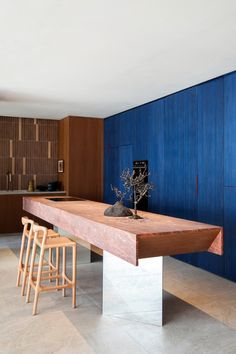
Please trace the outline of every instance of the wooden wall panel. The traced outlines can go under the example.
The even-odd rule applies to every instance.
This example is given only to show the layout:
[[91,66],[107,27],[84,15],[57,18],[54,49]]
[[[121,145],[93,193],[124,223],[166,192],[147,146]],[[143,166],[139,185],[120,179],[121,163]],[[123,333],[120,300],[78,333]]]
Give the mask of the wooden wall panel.
[[78,117],[69,116],[60,122],[60,130],[59,134],[61,143],[59,158],[64,160],[64,174],[59,175],[60,180],[63,182],[65,189],[69,195],[77,196],[88,199],[101,201],[103,197],[103,157],[104,153],[103,138],[104,132],[103,119],[96,118]]

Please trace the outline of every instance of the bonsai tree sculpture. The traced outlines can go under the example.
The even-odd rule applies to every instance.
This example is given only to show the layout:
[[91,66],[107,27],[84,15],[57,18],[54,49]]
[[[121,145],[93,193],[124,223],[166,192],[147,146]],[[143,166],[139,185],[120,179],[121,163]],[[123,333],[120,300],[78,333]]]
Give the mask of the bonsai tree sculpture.
[[111,189],[115,194],[118,201],[118,202],[122,203],[124,198],[125,198],[126,192],[127,191],[122,191],[117,188],[118,187],[113,187],[111,184]]
[[139,219],[141,218],[137,213],[137,206],[141,199],[145,196],[149,197],[149,191],[154,189],[154,185],[151,183],[145,183],[145,179],[151,174],[146,171],[147,170],[142,171],[140,168],[138,176],[133,170],[132,174],[129,169],[126,169],[122,171],[121,178],[126,194],[130,194],[130,198],[131,200],[133,195],[134,209],[134,215],[130,217],[135,219]]
[[[150,175],[146,170],[142,171],[140,168],[138,176],[134,170],[131,175],[130,169],[124,169],[120,177],[123,185],[123,190],[119,190],[118,188],[111,185],[111,190],[116,194],[117,201],[114,205],[107,208],[104,212],[104,216],[114,216],[118,217],[127,216],[134,219],[142,219],[137,213],[137,206],[140,200],[145,196],[149,197],[148,191],[154,189],[154,185],[150,183],[145,183],[145,179]],[[134,215],[132,211],[123,205],[123,199],[133,200],[134,204]]]

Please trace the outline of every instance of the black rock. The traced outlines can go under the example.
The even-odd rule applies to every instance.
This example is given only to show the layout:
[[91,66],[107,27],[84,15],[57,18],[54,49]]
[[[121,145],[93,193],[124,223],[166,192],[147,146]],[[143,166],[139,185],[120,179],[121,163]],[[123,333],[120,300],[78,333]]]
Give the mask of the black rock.
[[109,207],[104,211],[104,215],[106,216],[119,217],[131,216],[133,215],[132,211],[128,208],[124,206],[122,202],[117,201],[114,205]]

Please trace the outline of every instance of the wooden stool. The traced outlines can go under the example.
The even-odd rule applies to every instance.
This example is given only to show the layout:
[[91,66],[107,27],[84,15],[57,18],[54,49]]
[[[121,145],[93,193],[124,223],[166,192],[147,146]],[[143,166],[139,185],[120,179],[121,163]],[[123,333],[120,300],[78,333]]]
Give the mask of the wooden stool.
[[[30,298],[30,292],[32,286],[35,291],[33,310],[33,315],[35,315],[37,311],[37,306],[39,294],[41,291],[45,291],[56,290],[62,289],[62,295],[65,296],[65,288],[72,288],[72,307],[75,308],[76,306],[76,242],[72,241],[66,237],[50,238],[48,233],[48,229],[44,227],[36,225],[33,225],[34,239],[31,262],[30,267],[29,278],[27,291],[26,302],[29,302]],[[59,253],[59,248],[62,248],[63,252],[62,273],[60,275],[60,272],[55,275],[50,274],[48,270],[49,276],[42,276],[42,270],[43,264],[44,254],[47,249],[55,249]],[[66,274],[66,247],[72,247],[72,279],[69,279]],[[37,245],[40,249],[40,256],[38,265],[37,278],[33,277],[33,274]],[[56,279],[56,285],[46,286],[41,284],[41,280]],[[43,237],[39,237],[39,233],[43,233]],[[62,285],[59,284],[60,277],[62,280]]]
[[[29,274],[29,261],[31,249],[32,242],[34,238],[33,229],[34,221],[26,217],[22,217],[23,231],[21,245],[19,261],[17,279],[16,287],[20,285],[21,276],[23,273],[22,287],[21,291],[21,295],[25,295],[25,290],[26,280]],[[48,262],[45,261],[44,264],[48,265],[51,271],[56,269],[59,265],[59,258],[58,260],[56,256],[56,264],[55,266],[52,262],[52,253],[50,249],[48,257]],[[48,231],[48,236],[51,237],[59,237],[60,235],[52,230],[50,228]],[[27,244],[25,257],[24,258],[25,242],[27,239]],[[39,233],[39,237],[43,236],[43,232]],[[35,266],[39,266],[36,263]]]

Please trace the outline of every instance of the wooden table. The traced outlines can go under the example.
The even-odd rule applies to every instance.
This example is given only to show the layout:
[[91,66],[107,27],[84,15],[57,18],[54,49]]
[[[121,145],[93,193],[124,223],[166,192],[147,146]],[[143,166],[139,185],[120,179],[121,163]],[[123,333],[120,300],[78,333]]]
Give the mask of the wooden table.
[[[154,314],[145,322],[158,324],[162,324],[162,256],[181,254],[185,253],[206,251],[221,255],[223,251],[223,235],[221,227],[171,217],[147,212],[139,212],[143,219],[134,220],[127,217],[118,218],[114,217],[107,217],[103,215],[104,211],[108,206],[107,204],[84,200],[56,202],[44,197],[23,197],[23,209],[40,218],[103,250],[103,312],[113,314],[114,307],[123,302],[123,306],[118,307],[118,314],[124,314],[129,311],[128,318],[132,317],[130,313],[134,314],[134,319],[144,319],[148,312]],[[158,299],[155,303],[152,311],[147,304],[146,311],[144,304],[153,300],[153,294],[156,298],[159,293]],[[132,293],[136,295],[132,299],[128,299],[127,290],[132,282]],[[140,280],[135,294],[133,281],[135,277]],[[141,299],[138,302],[138,294],[140,294],[140,282],[146,290],[140,295]],[[116,297],[116,301],[111,301],[111,297]],[[153,264],[158,265],[158,270]],[[158,284],[156,288],[152,284]],[[138,305],[133,306],[134,302]]]

